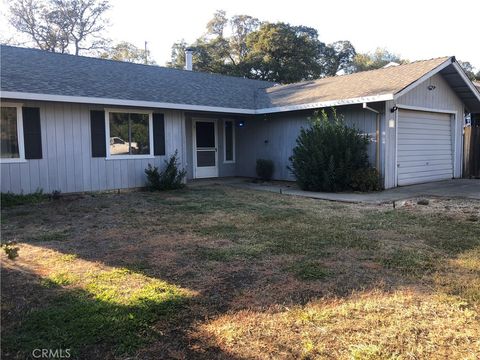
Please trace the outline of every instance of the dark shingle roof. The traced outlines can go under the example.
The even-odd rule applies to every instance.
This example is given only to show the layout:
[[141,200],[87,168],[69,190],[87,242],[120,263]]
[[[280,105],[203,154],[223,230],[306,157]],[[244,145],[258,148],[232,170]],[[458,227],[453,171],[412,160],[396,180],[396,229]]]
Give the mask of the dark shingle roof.
[[[442,73],[450,69],[447,78],[450,82],[455,80],[460,84],[452,83],[453,88],[466,85],[451,63],[455,59],[446,57],[414,62],[413,63],[358,73],[278,86],[270,82],[206,73],[181,70],[86,57],[52,53],[39,50],[1,45],[0,49],[1,57],[1,90],[14,92],[137,101],[180,105],[173,108],[187,109],[192,106],[227,108],[230,112],[258,113],[290,110],[308,105],[312,107],[346,99],[362,99],[395,94],[446,62],[450,64]],[[465,94],[460,94],[463,101],[473,109],[480,109],[480,94],[466,87]]]
[[256,89],[272,86],[272,83],[235,77],[173,69],[156,66],[152,66],[78,56],[53,53],[39,50],[15,47],[2,45],[0,49],[1,55],[1,91],[8,91],[59,95],[147,101],[246,109],[254,108]]

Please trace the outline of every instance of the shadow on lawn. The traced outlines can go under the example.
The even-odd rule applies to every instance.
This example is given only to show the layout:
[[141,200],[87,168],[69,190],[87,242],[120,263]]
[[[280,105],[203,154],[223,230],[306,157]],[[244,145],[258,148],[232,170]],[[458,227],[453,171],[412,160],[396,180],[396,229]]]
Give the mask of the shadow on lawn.
[[[194,349],[185,353],[183,346],[189,342],[186,331],[194,317],[189,311],[187,306],[190,299],[180,293],[172,293],[155,300],[140,297],[129,304],[119,304],[99,297],[83,289],[62,287],[24,269],[4,266],[2,270],[2,359],[32,359],[34,349],[49,349],[69,352],[73,359],[112,359],[134,353],[138,349],[159,339],[165,341],[165,347],[156,347],[151,359],[172,358],[176,354],[182,353],[188,358],[239,358],[223,354],[221,350],[213,346],[202,347],[202,354],[198,354]],[[159,332],[155,326],[156,322],[163,322],[163,327],[166,331]],[[142,359],[150,358],[147,350]],[[26,298],[26,302],[18,301]]]
[[[266,222],[282,221],[282,217],[295,214],[296,208],[284,208],[284,198],[278,198],[278,205],[269,201],[270,213],[261,203],[251,206],[248,199],[238,203],[224,203],[218,193],[197,191],[156,196],[142,193],[136,197],[130,194],[113,198],[114,207],[101,197],[96,201],[80,201],[75,209],[67,202],[55,204],[46,224],[35,225],[39,228],[53,230],[51,235],[25,241],[30,244],[94,263],[98,262],[116,269],[122,268],[198,292],[193,298],[174,297],[158,302],[137,302],[127,305],[103,301],[82,290],[54,286],[49,288],[41,285],[43,280],[33,274],[13,269],[3,269],[2,287],[11,301],[16,297],[15,291],[28,291],[23,297],[44,295],[53,306],[43,309],[41,303],[35,305],[32,312],[29,307],[20,312],[29,321],[6,329],[2,351],[9,351],[9,357],[18,350],[27,348],[66,345],[77,348],[79,358],[114,358],[120,355],[134,353],[138,348],[137,359],[179,358],[230,359],[235,358],[207,340],[192,336],[192,331],[198,323],[225,313],[250,308],[264,309],[274,305],[288,306],[302,304],[322,296],[349,297],[352,292],[380,288],[390,291],[420,281],[388,267],[418,266],[420,271],[430,271],[430,257],[424,258],[410,250],[388,260],[383,268],[372,256],[377,250],[371,247],[364,249],[346,242],[342,244],[346,250],[335,259],[340,265],[332,278],[325,272],[310,265],[299,269],[308,275],[326,276],[324,280],[315,282],[294,280],[288,270],[283,271],[284,253],[276,257],[269,253],[263,258],[255,252],[229,257],[220,251],[206,253],[203,242],[206,238],[217,241],[211,244],[210,249],[223,249],[225,232],[238,231],[241,238],[243,233],[234,227],[211,226],[203,228],[203,234],[194,234],[182,228],[183,223],[195,228],[198,214],[213,216],[221,209],[223,216],[234,216],[240,212],[258,211]],[[457,238],[442,237],[440,242],[431,244],[442,250],[448,250],[452,256],[479,245],[471,233],[460,234]],[[391,212],[382,217],[384,229],[401,225],[407,226],[415,219],[401,212]],[[281,251],[298,251],[288,248],[296,239],[282,239],[287,247]],[[320,249],[315,254],[327,261],[331,260],[328,252],[322,255]],[[178,225],[164,226],[162,222],[177,221]],[[272,196],[261,194],[258,198],[267,201]],[[207,194],[211,202],[207,204],[201,202]],[[274,235],[266,244],[276,245]],[[72,232],[58,224],[70,224]],[[4,324],[11,322],[7,312]],[[358,252],[350,263],[348,257]],[[342,227],[330,231],[346,231]],[[180,220],[174,211],[183,214]],[[28,283],[28,290],[19,289]],[[362,231],[373,230],[363,226]],[[71,337],[79,332],[82,336]]]

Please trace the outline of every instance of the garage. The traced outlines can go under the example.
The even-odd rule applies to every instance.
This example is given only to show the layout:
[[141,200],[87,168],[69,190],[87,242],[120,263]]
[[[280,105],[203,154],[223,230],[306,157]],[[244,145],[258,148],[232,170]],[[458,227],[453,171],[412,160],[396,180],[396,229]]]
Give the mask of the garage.
[[398,186],[400,186],[454,178],[454,172],[452,134],[451,114],[406,110],[400,110],[398,120],[397,175]]

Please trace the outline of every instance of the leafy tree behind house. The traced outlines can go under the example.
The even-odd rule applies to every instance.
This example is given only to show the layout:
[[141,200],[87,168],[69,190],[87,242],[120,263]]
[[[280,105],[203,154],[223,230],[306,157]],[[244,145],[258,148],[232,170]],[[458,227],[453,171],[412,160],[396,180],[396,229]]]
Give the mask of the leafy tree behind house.
[[350,66],[356,51],[349,41],[338,42],[328,45],[319,40],[317,30],[304,26],[294,26],[284,23],[274,23],[262,22],[257,19],[247,15],[237,15],[227,19],[225,11],[218,11],[207,25],[205,33],[189,46],[183,40],[172,45],[172,56],[168,66],[179,68],[184,68],[184,52],[187,47],[194,49],[194,70],[207,72],[211,72],[284,83],[289,83],[331,75]]
[[319,41],[317,32],[315,29],[303,26],[294,26],[284,23],[266,23],[261,26],[259,30],[248,35],[247,40],[247,46],[250,50],[247,56],[248,72],[249,77],[276,82],[285,83],[291,83],[309,79],[315,79],[320,77],[324,74],[324,69],[322,65],[322,57],[324,54],[325,44]]
[[131,43],[123,41],[117,44],[101,53],[100,56],[101,58],[134,63],[147,64],[153,65],[156,64],[154,60],[151,59],[150,51],[138,47]]
[[40,49],[53,52],[78,54],[103,48],[106,42],[103,33],[108,23],[105,14],[110,7],[108,0],[11,0],[10,5],[9,23],[18,31],[24,34]]
[[463,69],[468,78],[473,81],[476,80],[477,76],[480,75],[480,72],[476,75],[474,71],[475,71],[474,66],[470,63],[471,62],[458,60],[458,62]]
[[383,67],[389,63],[393,62],[401,64],[409,62],[406,60],[401,58],[400,55],[391,52],[386,49],[382,48],[377,48],[374,52],[364,53],[359,53],[354,57],[352,67],[352,72],[357,72],[378,69]]

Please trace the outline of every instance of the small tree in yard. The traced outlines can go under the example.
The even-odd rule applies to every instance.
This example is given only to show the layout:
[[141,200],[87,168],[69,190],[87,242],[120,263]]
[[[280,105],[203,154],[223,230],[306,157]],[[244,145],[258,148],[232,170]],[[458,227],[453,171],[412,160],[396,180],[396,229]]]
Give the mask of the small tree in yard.
[[176,152],[167,160],[165,160],[165,167],[163,171],[159,171],[158,167],[152,166],[150,163],[145,171],[147,179],[147,187],[150,191],[163,190],[171,190],[183,188],[185,186],[183,182],[186,172],[184,169],[179,169],[178,156],[178,151],[174,151]]
[[[369,141],[368,137],[362,134],[357,130],[346,125],[342,117],[338,116],[333,108],[331,120],[325,111],[315,113],[309,128],[302,129],[298,138],[290,160],[291,164],[289,168],[296,178],[299,185],[303,190],[318,191],[341,191],[349,189],[366,191],[373,190],[378,190],[378,173],[369,166],[367,148]],[[372,176],[365,176],[365,172],[375,174]],[[360,180],[357,174],[362,174]]]

